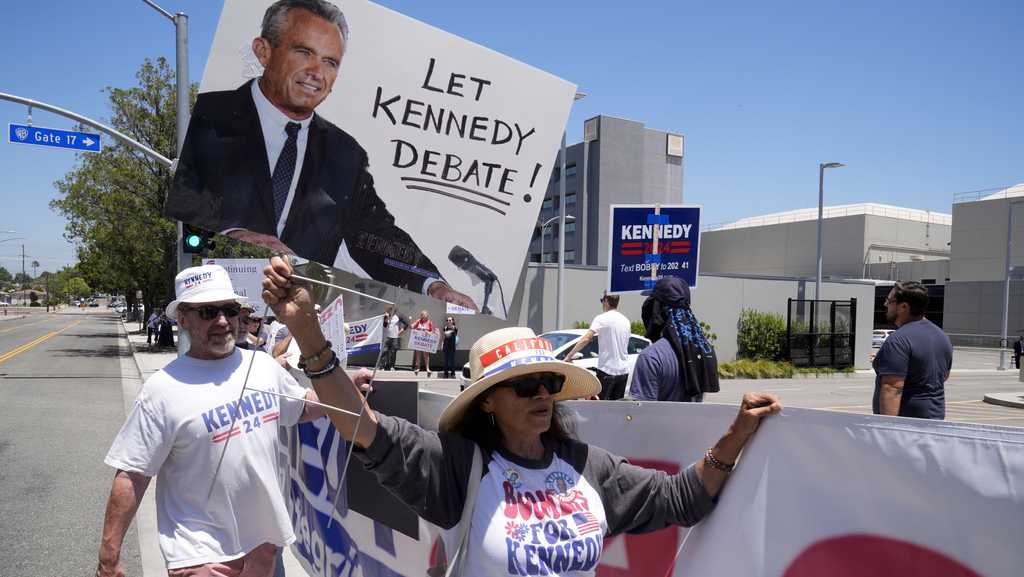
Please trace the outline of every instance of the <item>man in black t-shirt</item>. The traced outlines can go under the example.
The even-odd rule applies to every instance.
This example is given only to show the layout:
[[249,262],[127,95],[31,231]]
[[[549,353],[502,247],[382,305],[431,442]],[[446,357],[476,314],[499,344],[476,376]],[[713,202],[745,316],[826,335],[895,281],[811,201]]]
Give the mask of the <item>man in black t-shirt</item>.
[[948,379],[952,361],[952,346],[950,340],[941,329],[923,316],[928,301],[927,290],[918,282],[897,282],[885,300],[887,319],[899,328],[884,341],[872,364],[877,376],[873,400],[873,413],[878,414],[935,419],[945,419],[944,383]]

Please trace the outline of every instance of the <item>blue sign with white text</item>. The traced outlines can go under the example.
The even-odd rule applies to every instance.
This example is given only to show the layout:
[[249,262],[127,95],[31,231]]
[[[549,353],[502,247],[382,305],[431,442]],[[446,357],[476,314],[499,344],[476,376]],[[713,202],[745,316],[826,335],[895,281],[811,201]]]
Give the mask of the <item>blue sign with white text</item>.
[[102,149],[99,135],[87,133],[16,124],[11,123],[9,127],[9,142],[19,144],[26,144],[70,149],[83,151],[98,152]]
[[[607,291],[611,293],[638,292],[652,288],[657,279],[668,276],[680,277],[692,287],[697,286],[701,207],[692,205],[663,205],[656,211],[655,205],[612,205],[611,210],[608,265],[609,269],[609,281]],[[652,280],[652,269],[656,266],[655,276]]]

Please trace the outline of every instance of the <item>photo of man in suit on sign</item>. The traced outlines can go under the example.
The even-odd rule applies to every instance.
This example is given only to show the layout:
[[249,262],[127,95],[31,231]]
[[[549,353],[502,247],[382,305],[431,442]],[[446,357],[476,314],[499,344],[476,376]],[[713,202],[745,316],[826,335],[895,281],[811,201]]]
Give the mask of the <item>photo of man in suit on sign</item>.
[[366,153],[355,139],[314,112],[334,86],[349,35],[348,25],[340,8],[325,0],[278,0],[265,11],[260,36],[252,41],[252,50],[264,69],[263,75],[233,90],[199,94],[165,208],[167,216],[239,239],[336,267],[389,284],[476,309],[473,299],[450,288],[434,265],[396,221],[376,192]]

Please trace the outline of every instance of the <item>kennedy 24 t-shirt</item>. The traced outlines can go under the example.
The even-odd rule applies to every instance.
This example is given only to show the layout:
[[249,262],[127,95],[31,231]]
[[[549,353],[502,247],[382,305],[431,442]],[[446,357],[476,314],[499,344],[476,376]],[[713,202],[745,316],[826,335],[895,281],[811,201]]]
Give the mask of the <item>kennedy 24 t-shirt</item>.
[[[301,416],[304,403],[255,390],[242,390],[247,371],[248,388],[278,392],[301,398],[307,392],[266,353],[236,349],[227,359],[202,360],[182,355],[146,381],[126,421],[105,458],[107,464],[118,469],[157,477],[156,498],[159,541],[168,569],[237,559],[266,541],[284,547],[295,539],[278,479],[277,456],[277,425],[293,426]],[[211,496],[207,498],[223,448],[230,438]]]

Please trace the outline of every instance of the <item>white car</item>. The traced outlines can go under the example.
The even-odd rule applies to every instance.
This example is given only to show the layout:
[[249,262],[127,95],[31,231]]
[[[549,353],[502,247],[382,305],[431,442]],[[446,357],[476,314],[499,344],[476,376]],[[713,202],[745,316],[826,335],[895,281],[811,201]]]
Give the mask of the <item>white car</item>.
[[886,329],[877,329],[873,330],[872,337],[872,346],[878,348],[876,347],[881,347],[884,342],[890,334],[894,332],[894,330]]
[[[554,355],[558,360],[565,360],[566,356],[579,340],[586,333],[588,329],[567,329],[538,335],[551,343]],[[592,371],[596,370],[598,361],[599,339],[596,333],[589,343],[575,357],[572,362],[577,365]],[[630,376],[639,353],[652,343],[643,336],[631,334],[627,347],[627,360]],[[470,365],[466,362],[459,377],[460,388],[464,388],[470,384]]]

